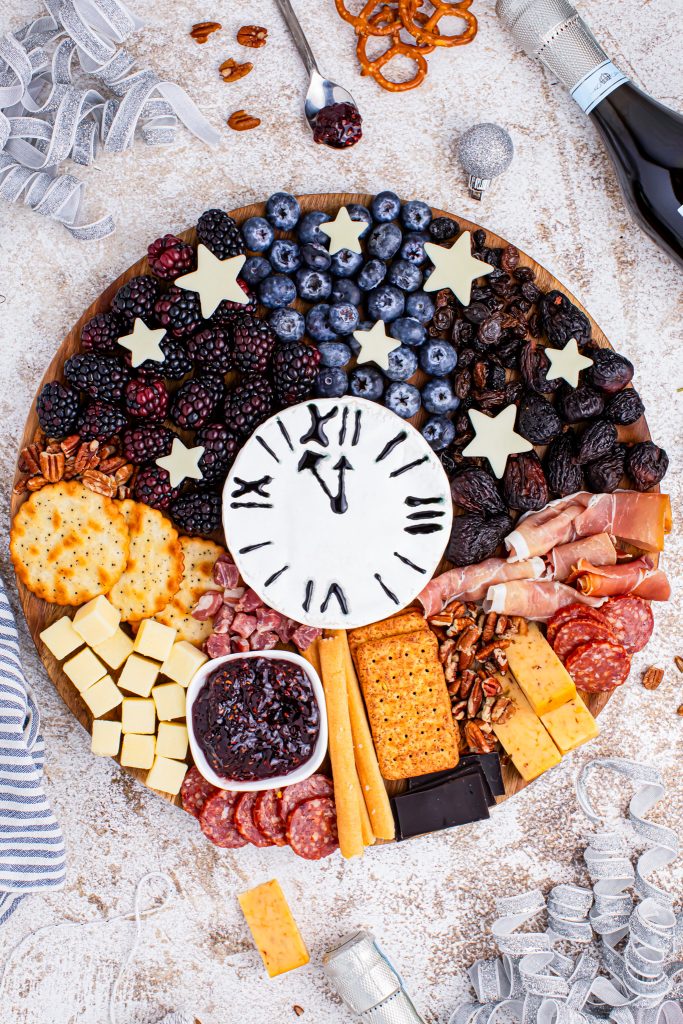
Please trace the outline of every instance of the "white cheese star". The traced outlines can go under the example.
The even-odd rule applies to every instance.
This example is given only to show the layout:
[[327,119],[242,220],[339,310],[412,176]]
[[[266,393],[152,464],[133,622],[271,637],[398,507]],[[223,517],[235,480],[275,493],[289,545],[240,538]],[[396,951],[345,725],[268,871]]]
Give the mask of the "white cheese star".
[[594,360],[579,353],[576,338],[570,338],[563,349],[556,349],[548,347],[544,350],[550,361],[551,366],[546,375],[548,381],[563,378],[573,388],[578,387],[580,372],[593,364]]
[[471,457],[479,456],[487,458],[496,477],[500,479],[504,474],[508,456],[532,450],[534,446],[514,430],[517,409],[515,405],[509,405],[496,416],[489,416],[475,410],[469,410],[468,414],[475,431],[475,437],[463,451],[463,455]]
[[167,456],[158,458],[156,464],[167,471],[169,475],[171,487],[178,487],[186,478],[200,480],[204,477],[199,466],[199,462],[205,450],[203,446],[199,446],[191,448],[186,447],[179,438],[175,437],[173,441],[171,453]]
[[400,347],[401,342],[387,336],[384,321],[378,320],[370,330],[359,330],[353,332],[353,337],[362,345],[356,359],[358,363],[374,362],[384,370],[388,369],[389,363],[389,353]]
[[166,357],[160,347],[160,343],[166,336],[166,329],[151,329],[139,318],[135,318],[132,333],[123,336],[118,339],[118,343],[131,352],[131,367],[136,368],[148,359],[162,363]]
[[348,249],[359,254],[362,250],[359,239],[366,227],[365,221],[352,221],[346,207],[341,207],[334,221],[326,222],[319,225],[319,230],[330,238],[329,253],[334,254],[343,249]]
[[473,258],[471,251],[471,236],[469,231],[463,231],[450,249],[427,241],[423,246],[435,269],[423,285],[425,291],[436,291],[449,287],[464,306],[469,305],[471,296],[471,287],[474,280],[492,273],[494,267],[487,263]]
[[200,295],[201,311],[204,319],[208,319],[224,300],[247,305],[249,299],[237,280],[240,271],[247,258],[242,254],[221,261],[205,246],[200,243],[197,249],[198,270],[175,279],[175,284],[182,289],[196,292]]

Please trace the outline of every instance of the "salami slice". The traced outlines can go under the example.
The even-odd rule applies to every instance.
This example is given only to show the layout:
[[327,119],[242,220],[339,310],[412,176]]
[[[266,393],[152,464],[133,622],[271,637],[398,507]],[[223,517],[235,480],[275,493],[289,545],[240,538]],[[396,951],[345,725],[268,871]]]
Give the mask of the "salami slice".
[[602,640],[615,641],[616,637],[607,623],[596,621],[592,619],[577,617],[566,622],[558,631],[555,637],[553,646],[555,653],[561,661],[565,662],[568,655],[577,647],[595,640]]
[[600,640],[581,645],[574,649],[567,659],[566,666],[578,689],[587,692],[609,691],[623,684],[627,679],[630,669],[630,657],[622,644],[611,641]]
[[649,602],[635,595],[623,595],[610,599],[601,609],[606,620],[612,629],[617,639],[626,649],[629,654],[633,654],[643,649],[651,637],[654,627],[654,617]]
[[553,646],[555,637],[560,628],[569,621],[579,617],[591,619],[597,622],[605,622],[604,618],[602,614],[602,610],[578,603],[574,603],[560,608],[549,620],[547,624],[547,640]]
[[259,794],[254,804],[253,814],[254,822],[261,833],[274,844],[278,846],[286,846],[286,829],[280,813],[280,798],[277,790],[269,790]]
[[334,789],[332,781],[324,775],[316,774],[305,780],[283,789],[280,810],[282,820],[286,826],[293,810],[302,802],[317,797],[334,797]]
[[216,845],[223,848],[236,849],[244,846],[248,843],[237,830],[234,821],[234,815],[235,807],[240,797],[239,793],[220,790],[206,801],[199,817],[200,826],[205,835]]
[[186,775],[181,788],[181,800],[183,808],[198,819],[207,800],[220,791],[203,777],[195,766],[192,766]]
[[251,844],[257,847],[265,847],[273,845],[272,841],[259,830],[255,823],[253,813],[256,800],[259,794],[255,792],[248,792],[241,795],[235,807],[235,826],[240,835]]
[[304,801],[294,808],[290,816],[287,828],[287,840],[294,853],[305,859],[316,860],[329,856],[338,848],[338,837],[336,811],[334,801],[331,797],[318,797]]

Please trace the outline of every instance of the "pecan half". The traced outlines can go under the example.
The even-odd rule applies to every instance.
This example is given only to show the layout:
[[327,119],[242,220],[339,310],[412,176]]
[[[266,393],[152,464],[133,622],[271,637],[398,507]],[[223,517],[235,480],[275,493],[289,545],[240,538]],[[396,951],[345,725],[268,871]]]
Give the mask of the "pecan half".
[[683,673],[683,656],[678,656],[678,655],[674,657],[674,662],[679,672]]
[[481,636],[481,631],[476,624],[471,624],[464,630],[458,640],[457,645],[459,650],[466,654],[474,654],[474,650]]
[[459,694],[460,698],[467,698],[473,686],[475,679],[475,673],[470,669],[464,670],[461,676]]
[[481,640],[483,644],[488,644],[493,637],[497,624],[498,616],[496,612],[491,612],[486,615],[482,632]]
[[65,465],[65,457],[63,452],[51,453],[46,451],[40,454],[40,468],[44,477],[48,482],[53,483],[60,481],[63,478]]
[[92,441],[81,443],[76,454],[74,464],[74,468],[77,474],[85,472],[96,467],[99,461],[99,450],[100,444],[96,439]]
[[26,484],[28,491],[34,492],[40,489],[48,483],[48,481],[43,475],[36,475],[28,479]]
[[108,457],[100,453],[102,456],[101,460],[98,465],[98,470],[108,475],[113,474],[122,467],[126,465],[126,461],[125,457],[112,455]]
[[117,492],[117,484],[113,478],[94,469],[86,471],[82,477],[82,482],[84,486],[94,492],[106,497],[114,497]]
[[664,674],[664,670],[661,668],[656,666],[652,666],[647,669],[642,678],[642,684],[645,689],[650,690],[654,690],[658,688],[663,680]]
[[268,29],[263,27],[254,25],[245,25],[240,28],[237,33],[237,40],[241,45],[251,48],[261,48],[267,43]]
[[219,73],[223,81],[227,83],[235,82],[249,74],[253,69],[253,63],[249,62],[239,63],[232,58],[228,58],[219,67]]
[[80,444],[80,435],[75,434],[63,439],[60,443],[60,447],[67,459],[75,455]]
[[476,718],[483,704],[484,696],[481,681],[477,679],[474,683],[469,695],[467,703],[467,713],[469,718]]
[[464,730],[465,738],[471,750],[475,753],[492,753],[497,744],[497,740],[495,736],[486,732],[481,726],[486,724],[475,721],[469,721],[464,723]]
[[513,702],[509,698],[503,697],[499,697],[496,701],[492,708],[491,715],[491,719],[494,724],[503,724],[509,720],[513,714],[514,708]]
[[488,676],[482,683],[482,688],[487,697],[494,697],[501,693],[502,687],[500,682],[494,676]]
[[220,23],[213,21],[204,21],[193,25],[189,35],[199,44],[204,44],[210,35],[223,27]]
[[234,130],[239,131],[251,130],[259,126],[261,123],[260,119],[248,114],[243,110],[239,110],[231,114],[227,121],[228,126]]
[[463,721],[465,718],[467,701],[463,700],[452,703],[452,713],[454,721]]
[[40,461],[41,449],[39,445],[35,442],[22,449],[19,459],[19,468],[22,472],[26,472],[30,474],[35,474],[40,473]]

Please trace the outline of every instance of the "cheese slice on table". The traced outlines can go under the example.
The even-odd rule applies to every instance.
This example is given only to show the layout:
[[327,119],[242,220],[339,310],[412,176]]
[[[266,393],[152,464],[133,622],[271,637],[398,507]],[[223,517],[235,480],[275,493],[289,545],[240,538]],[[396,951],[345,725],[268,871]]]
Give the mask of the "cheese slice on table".
[[277,880],[271,880],[239,895],[238,899],[256,946],[262,958],[269,976],[274,977],[307,964],[310,958],[286,899]]
[[65,615],[40,633],[40,638],[48,649],[57,660],[62,660],[75,650],[83,645],[84,641],[74,628],[71,619]]
[[133,650],[133,641],[124,630],[119,627],[111,637],[101,643],[94,645],[93,650],[111,669],[117,670],[121,667]]
[[119,626],[121,614],[103,595],[99,595],[78,609],[73,619],[73,627],[83,640],[91,646],[102,643],[113,636]]
[[502,724],[493,724],[494,733],[512,760],[515,767],[525,781],[531,781],[561,761],[561,755],[541,721],[534,711],[519,685],[512,678],[497,676],[503,687],[502,695],[514,702],[514,712],[508,721]]
[[514,636],[506,652],[510,668],[536,714],[540,716],[561,706],[576,697],[576,687],[571,677],[535,623],[529,623],[527,634]]
[[598,735],[599,729],[597,722],[578,694],[577,697],[558,708],[542,716],[541,721],[563,755]]

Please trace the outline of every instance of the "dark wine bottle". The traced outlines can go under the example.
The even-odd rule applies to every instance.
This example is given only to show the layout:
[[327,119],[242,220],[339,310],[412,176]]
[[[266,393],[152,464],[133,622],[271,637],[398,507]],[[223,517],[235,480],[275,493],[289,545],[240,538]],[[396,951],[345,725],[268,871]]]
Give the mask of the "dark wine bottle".
[[636,86],[611,62],[573,6],[566,0],[497,0],[498,15],[527,54],[537,59],[569,89],[571,95],[596,126],[614,165],[625,200],[635,220],[650,237],[683,267],[683,116],[662,105]]

